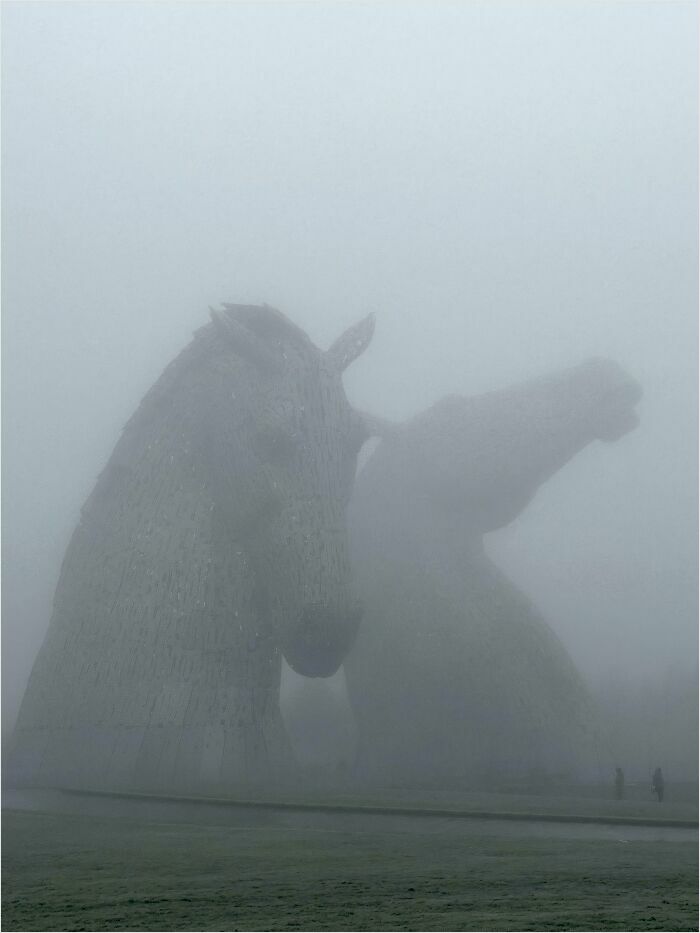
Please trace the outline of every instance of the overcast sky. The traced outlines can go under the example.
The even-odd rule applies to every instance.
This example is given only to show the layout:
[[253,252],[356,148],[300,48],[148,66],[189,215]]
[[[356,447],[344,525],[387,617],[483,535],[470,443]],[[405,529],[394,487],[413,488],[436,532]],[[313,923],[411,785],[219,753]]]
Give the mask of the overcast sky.
[[226,300],[270,303],[284,310],[323,347],[368,310],[378,312],[375,344],[346,376],[348,395],[359,406],[396,419],[409,416],[448,392],[479,393],[600,355],[614,357],[644,384],[640,428],[615,445],[594,444],[547,484],[522,517],[488,544],[497,559],[542,608],[587,677],[668,675],[696,666],[697,119],[696,6],[690,2],[490,2],[480,3],[3,3],[3,613],[4,727],[12,722],[36,651],[46,629],[60,562],[80,508],[132,410],[163,368],[207,318],[207,305]]

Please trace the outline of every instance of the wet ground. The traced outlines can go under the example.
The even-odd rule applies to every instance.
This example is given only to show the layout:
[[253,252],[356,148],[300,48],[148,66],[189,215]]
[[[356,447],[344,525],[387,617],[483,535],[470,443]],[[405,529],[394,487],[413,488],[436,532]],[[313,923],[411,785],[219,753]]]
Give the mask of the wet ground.
[[3,796],[3,930],[629,930],[698,930],[696,830],[657,826],[627,826],[280,811],[47,793],[12,793]]

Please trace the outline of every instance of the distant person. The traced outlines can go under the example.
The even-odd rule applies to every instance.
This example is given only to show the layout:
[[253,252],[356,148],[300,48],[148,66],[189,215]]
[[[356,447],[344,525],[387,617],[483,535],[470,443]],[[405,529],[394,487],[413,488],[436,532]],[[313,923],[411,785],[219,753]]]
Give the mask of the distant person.
[[615,778],[614,782],[615,792],[615,798],[619,800],[623,799],[624,793],[624,784],[625,782],[623,770],[618,766],[615,770]]
[[664,779],[662,773],[661,768],[657,767],[654,773],[652,781],[652,786],[653,792],[657,795],[659,803],[663,801],[664,791]]

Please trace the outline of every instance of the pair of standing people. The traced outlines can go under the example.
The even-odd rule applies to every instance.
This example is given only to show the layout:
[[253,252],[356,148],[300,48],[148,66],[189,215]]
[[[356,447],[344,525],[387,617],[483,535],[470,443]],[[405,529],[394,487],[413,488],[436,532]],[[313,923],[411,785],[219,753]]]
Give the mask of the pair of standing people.
[[[665,784],[661,768],[657,766],[652,778],[652,790],[657,796],[659,802],[663,802]],[[624,795],[624,773],[620,767],[617,767],[615,777],[615,795],[616,799],[622,799]]]

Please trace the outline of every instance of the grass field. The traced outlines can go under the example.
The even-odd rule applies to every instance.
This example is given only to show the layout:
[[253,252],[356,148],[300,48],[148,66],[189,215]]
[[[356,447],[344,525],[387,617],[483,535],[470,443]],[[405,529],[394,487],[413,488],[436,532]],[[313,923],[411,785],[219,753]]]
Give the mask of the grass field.
[[89,813],[3,810],[3,930],[644,930],[698,930],[697,835],[694,831],[493,822],[367,816],[226,812],[225,808],[119,805],[110,810],[100,801]]

